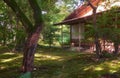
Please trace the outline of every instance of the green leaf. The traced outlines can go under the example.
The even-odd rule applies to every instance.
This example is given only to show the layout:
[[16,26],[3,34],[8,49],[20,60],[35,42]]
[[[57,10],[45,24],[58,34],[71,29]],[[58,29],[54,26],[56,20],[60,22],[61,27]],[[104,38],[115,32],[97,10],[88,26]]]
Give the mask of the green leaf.
[[31,72],[27,72],[27,73],[21,75],[20,78],[31,78]]

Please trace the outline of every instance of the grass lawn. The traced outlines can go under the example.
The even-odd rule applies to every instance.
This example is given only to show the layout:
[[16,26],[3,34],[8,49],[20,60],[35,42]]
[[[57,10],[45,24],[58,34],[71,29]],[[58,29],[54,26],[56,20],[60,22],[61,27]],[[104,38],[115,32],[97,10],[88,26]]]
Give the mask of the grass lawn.
[[[46,48],[39,48],[39,46],[35,55],[35,67],[33,72],[32,75],[33,78],[99,78],[102,74],[111,73],[111,74],[113,73],[119,76],[119,78],[120,78],[119,74],[120,72],[120,58],[118,57],[114,57],[104,60],[96,61],[94,58],[94,54],[90,54],[82,52],[73,52],[65,50],[53,48],[52,49]],[[22,61],[22,53],[14,53],[10,52],[5,48],[0,48],[0,78],[17,78],[20,74],[20,68]]]

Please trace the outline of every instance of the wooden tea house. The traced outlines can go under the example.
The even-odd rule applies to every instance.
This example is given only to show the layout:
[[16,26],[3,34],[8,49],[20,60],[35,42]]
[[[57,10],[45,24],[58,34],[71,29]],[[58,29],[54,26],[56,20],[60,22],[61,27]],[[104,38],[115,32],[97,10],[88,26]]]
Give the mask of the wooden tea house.
[[[85,44],[87,43],[83,43],[80,41],[84,39],[84,35],[83,34],[85,31],[85,25],[89,23],[89,21],[92,21],[93,19],[93,10],[90,5],[87,4],[89,3],[86,3],[81,6],[77,6],[79,7],[76,9],[61,22],[59,23],[54,24],[57,25],[69,25],[70,27],[70,38],[71,42],[70,40],[71,47],[79,47],[79,50],[82,46],[86,46],[87,47],[88,45],[90,49],[91,47],[93,51],[94,49],[94,43],[89,43]],[[109,1],[105,0],[103,3],[103,0],[90,0],[91,4],[97,7],[96,14],[97,16],[107,11],[111,8],[115,6],[120,6],[120,1],[118,0],[107,0]],[[112,2],[108,4],[110,5],[108,6],[107,7],[107,2],[110,1]],[[109,44],[112,45],[112,44],[113,43]]]

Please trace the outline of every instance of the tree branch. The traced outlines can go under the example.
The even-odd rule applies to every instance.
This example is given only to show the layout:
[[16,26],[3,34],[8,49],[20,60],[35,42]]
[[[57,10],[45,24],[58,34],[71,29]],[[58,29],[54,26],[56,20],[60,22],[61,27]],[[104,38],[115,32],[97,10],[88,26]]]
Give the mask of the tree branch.
[[30,5],[33,11],[34,21],[35,19],[35,26],[40,26],[41,23],[43,23],[42,12],[41,8],[37,2],[37,0],[29,0]]
[[90,5],[90,7],[94,10],[98,8],[94,6],[90,1],[91,0],[86,0],[88,1],[88,5]]
[[18,18],[19,18],[23,25],[27,33],[29,33],[33,27],[32,23],[31,22],[26,16],[20,8],[15,1],[16,0],[3,0],[15,13]]

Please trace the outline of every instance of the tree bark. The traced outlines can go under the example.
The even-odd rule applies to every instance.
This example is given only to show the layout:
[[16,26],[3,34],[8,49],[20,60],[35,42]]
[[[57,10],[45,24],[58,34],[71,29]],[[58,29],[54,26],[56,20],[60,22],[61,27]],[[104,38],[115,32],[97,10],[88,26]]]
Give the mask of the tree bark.
[[96,18],[96,13],[97,7],[95,6],[88,0],[88,4],[90,5],[93,10],[93,24],[95,32],[94,38],[95,40],[96,51],[95,51],[98,58],[101,56],[101,48],[99,40],[98,29],[96,23],[97,19]]
[[37,45],[37,43],[39,39],[39,35],[42,29],[42,23],[41,25],[37,27],[35,31],[32,33],[30,33],[28,37],[25,45],[23,58],[22,71],[25,72],[31,72],[33,69],[34,60],[34,56]]
[[105,50],[105,45],[106,47],[105,42],[106,42],[104,38],[103,40],[103,50]]
[[114,54],[117,55],[119,50],[119,44],[116,42],[114,42],[114,50],[115,48]]
[[33,70],[34,56],[37,45],[38,39],[39,41],[39,36],[42,29],[43,24],[42,13],[41,9],[38,4],[36,0],[28,0],[31,7],[33,11],[33,15],[35,22],[35,24],[32,30],[31,29],[31,33],[28,34],[28,36],[26,44],[24,50],[23,65],[22,66],[23,72],[31,72]]
[[99,39],[98,33],[98,29],[96,23],[96,19],[97,21],[96,16],[96,9],[97,8],[93,9],[93,21],[95,33],[94,39],[95,38],[96,51],[97,57],[99,58],[101,54],[101,48],[100,43],[98,37]]
[[24,50],[24,55],[23,60],[22,71],[25,72],[31,72],[33,70],[34,56],[37,45],[38,39],[39,41],[39,36],[42,29],[43,24],[42,13],[41,9],[38,4],[36,0],[28,0],[31,7],[33,11],[33,15],[35,23],[35,24],[31,32],[31,33],[28,34],[28,36]]

